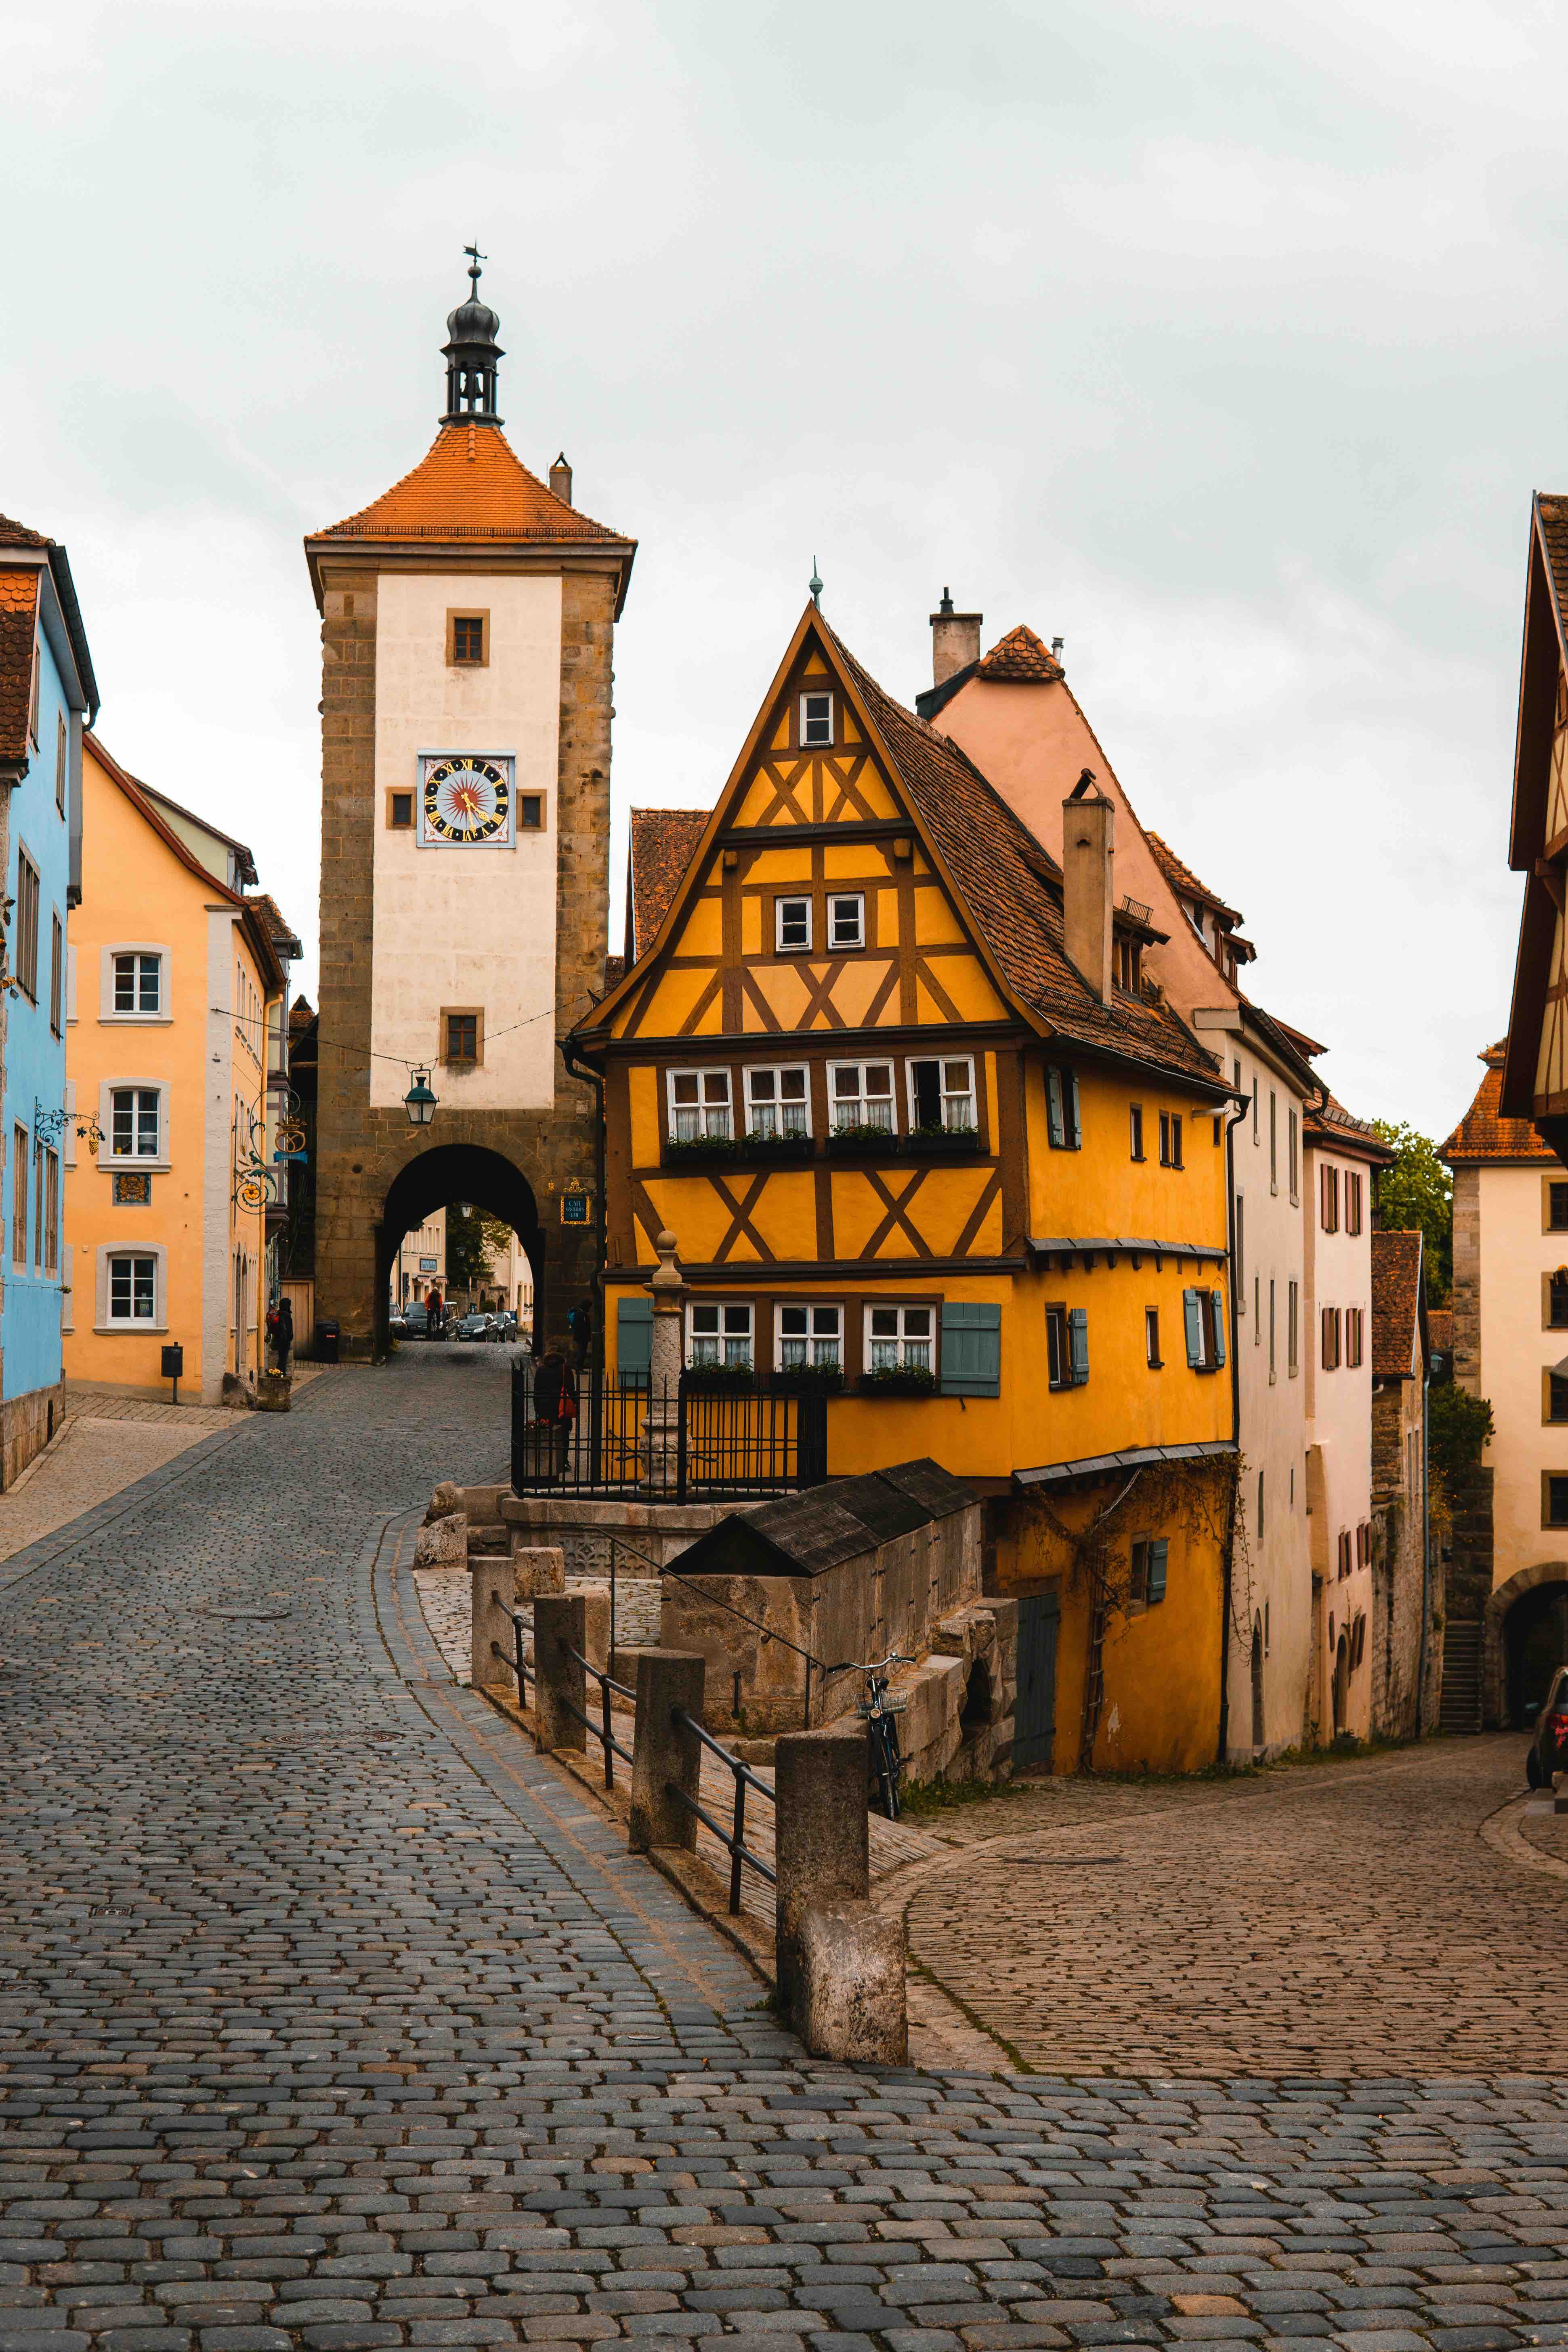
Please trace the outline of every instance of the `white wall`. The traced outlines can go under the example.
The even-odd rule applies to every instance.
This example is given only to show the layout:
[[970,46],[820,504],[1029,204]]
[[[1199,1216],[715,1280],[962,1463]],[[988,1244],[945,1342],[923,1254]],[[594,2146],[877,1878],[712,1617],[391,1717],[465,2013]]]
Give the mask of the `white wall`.
[[[1318,1148],[1304,1154],[1303,1201],[1308,1308],[1302,1337],[1307,1386],[1308,1445],[1321,1450],[1322,1471],[1322,1523],[1313,1552],[1325,1580],[1320,1638],[1321,1736],[1332,1738],[1331,1689],[1335,1652],[1341,1633],[1361,1614],[1367,1620],[1361,1664],[1352,1675],[1346,1728],[1363,1738],[1370,1734],[1373,1653],[1371,1567],[1354,1565],[1354,1528],[1371,1520],[1371,1415],[1373,1341],[1371,1303],[1371,1171],[1361,1159]],[[1342,1311],[1342,1349],[1339,1369],[1324,1371],[1321,1362],[1321,1310],[1331,1305]],[[1326,1162],[1339,1170],[1340,1224],[1336,1233],[1322,1230],[1320,1169]],[[1363,1309],[1363,1361],[1353,1369],[1343,1360],[1342,1314],[1346,1307]],[[1344,1230],[1344,1199],[1346,1172],[1360,1173],[1363,1189],[1363,1230],[1356,1235]],[[1338,1538],[1347,1528],[1352,1535],[1352,1572],[1342,1580],[1338,1573]]]
[[[562,596],[559,576],[386,572],[379,580],[376,651],[376,770],[372,1044],[375,1055],[369,1079],[372,1106],[397,1106],[409,1087],[402,1062],[437,1066],[442,1005],[480,1006],[486,1014],[483,1066],[470,1073],[437,1068],[433,1090],[450,1108],[549,1108],[554,1091],[555,882]],[[395,787],[417,793],[419,752],[465,750],[513,754],[516,795],[537,791],[546,797],[546,827],[507,848],[418,845],[418,831],[390,832],[385,822],[386,792]],[[452,608],[489,611],[489,661],[482,667],[447,666],[447,614]]]

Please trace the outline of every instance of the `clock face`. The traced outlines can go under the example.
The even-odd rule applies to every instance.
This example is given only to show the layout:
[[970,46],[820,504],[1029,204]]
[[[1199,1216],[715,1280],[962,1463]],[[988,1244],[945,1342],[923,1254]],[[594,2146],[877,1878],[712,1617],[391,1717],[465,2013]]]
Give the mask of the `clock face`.
[[509,845],[512,839],[512,761],[510,755],[464,753],[422,756],[420,840],[427,845]]

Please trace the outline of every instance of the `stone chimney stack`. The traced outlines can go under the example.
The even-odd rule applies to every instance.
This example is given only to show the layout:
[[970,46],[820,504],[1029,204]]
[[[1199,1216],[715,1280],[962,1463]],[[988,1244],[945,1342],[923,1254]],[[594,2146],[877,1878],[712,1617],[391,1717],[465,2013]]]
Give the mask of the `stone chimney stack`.
[[1108,1003],[1111,995],[1114,831],[1114,805],[1096,788],[1093,772],[1085,768],[1077,785],[1063,803],[1064,944],[1069,960],[1100,1003]]
[[568,505],[572,503],[573,487],[573,470],[563,451],[552,464],[549,473],[549,487],[552,492]]
[[930,615],[932,635],[933,687],[942,687],[952,675],[979,659],[983,614],[954,612],[950,590],[944,586],[940,610]]

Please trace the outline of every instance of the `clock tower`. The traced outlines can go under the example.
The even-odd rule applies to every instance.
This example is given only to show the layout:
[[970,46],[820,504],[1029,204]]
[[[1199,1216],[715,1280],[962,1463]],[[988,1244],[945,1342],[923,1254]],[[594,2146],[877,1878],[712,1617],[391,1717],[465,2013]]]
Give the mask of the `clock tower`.
[[[403,1235],[449,1202],[469,1202],[515,1225],[534,1265],[535,1328],[559,1339],[595,1271],[596,1097],[563,1063],[557,1044],[604,990],[607,925],[613,631],[626,593],[636,543],[579,511],[563,456],[540,478],[512,451],[497,409],[500,319],[479,297],[476,251],[469,296],[447,319],[446,405],[433,446],[412,471],[382,496],[304,542],[322,627],[322,836],[315,1266],[317,1315],[339,1320],[344,1353],[364,1357],[383,1344],[390,1285]],[[437,1104],[405,1104],[422,1073]]]

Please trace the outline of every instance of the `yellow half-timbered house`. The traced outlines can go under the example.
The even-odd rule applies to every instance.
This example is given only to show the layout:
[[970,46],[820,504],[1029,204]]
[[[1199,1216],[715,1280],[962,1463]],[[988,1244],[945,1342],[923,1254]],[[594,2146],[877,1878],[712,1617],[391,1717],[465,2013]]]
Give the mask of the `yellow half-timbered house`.
[[[990,1493],[995,1588],[1021,1597],[1019,1759],[1174,1769],[1208,1760],[1218,1744],[1235,1446],[1227,1269],[1226,1086],[1215,1063],[1141,976],[1148,909],[1115,904],[1110,809],[1086,772],[1068,809],[1066,867],[1050,857],[956,746],[887,697],[809,604],[729,780],[656,926],[641,908],[637,959],[570,1041],[605,1081],[605,1331],[609,1376],[634,1382],[646,1364],[655,1236],[667,1228],[679,1244],[687,1364],[827,1385],[828,1471],[837,1475],[927,1454]],[[1025,1691],[1031,1657],[1051,1691]]]

